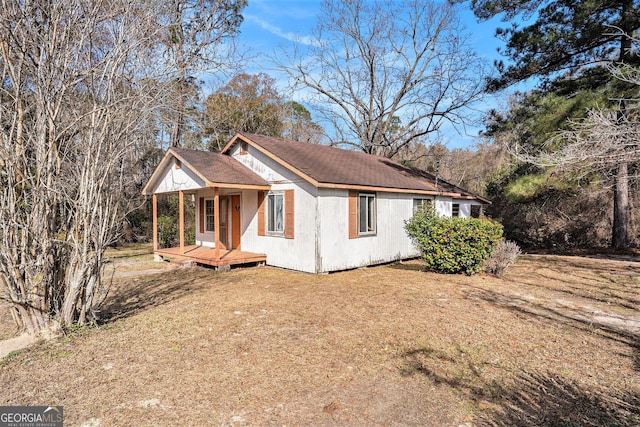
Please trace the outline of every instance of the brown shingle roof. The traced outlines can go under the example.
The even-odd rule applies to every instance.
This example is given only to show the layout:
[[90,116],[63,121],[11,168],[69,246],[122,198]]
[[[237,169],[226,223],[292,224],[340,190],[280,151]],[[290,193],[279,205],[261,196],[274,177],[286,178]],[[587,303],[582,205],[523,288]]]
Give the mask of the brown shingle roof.
[[269,186],[268,182],[236,160],[229,156],[213,152],[187,149],[172,147],[167,151],[175,153],[176,157],[191,166],[198,173],[207,180],[212,183],[264,186]]
[[[428,172],[400,164],[390,159],[359,152],[321,145],[290,141],[255,134],[241,133],[241,137],[271,153],[289,165],[321,184],[331,184],[374,187],[435,192],[455,193],[466,197],[479,197],[454,185],[438,179],[436,187],[436,177]],[[226,146],[225,151],[230,147]]]

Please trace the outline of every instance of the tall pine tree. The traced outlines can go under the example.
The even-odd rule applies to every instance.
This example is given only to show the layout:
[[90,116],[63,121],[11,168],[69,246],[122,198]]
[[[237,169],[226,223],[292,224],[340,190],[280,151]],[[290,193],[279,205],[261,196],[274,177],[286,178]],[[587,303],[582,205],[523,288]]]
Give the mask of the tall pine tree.
[[[607,71],[610,65],[640,65],[637,53],[632,50],[632,36],[640,27],[640,1],[628,0],[471,0],[472,9],[479,19],[484,20],[500,15],[505,22],[512,21],[510,28],[497,30],[497,36],[505,41],[506,45],[500,52],[512,61],[507,66],[501,60],[496,63],[501,76],[490,81],[488,86],[490,90],[496,91],[535,77],[540,78],[540,89],[570,95],[572,91],[588,88],[596,90],[607,86],[614,91],[609,101],[612,108],[617,108],[618,114],[622,116],[626,114],[624,99],[630,96],[629,87],[618,81]],[[615,172],[614,205],[612,244],[616,249],[626,247],[628,243],[627,230],[628,226],[629,190],[628,165],[622,161]],[[533,22],[525,26],[520,22]]]

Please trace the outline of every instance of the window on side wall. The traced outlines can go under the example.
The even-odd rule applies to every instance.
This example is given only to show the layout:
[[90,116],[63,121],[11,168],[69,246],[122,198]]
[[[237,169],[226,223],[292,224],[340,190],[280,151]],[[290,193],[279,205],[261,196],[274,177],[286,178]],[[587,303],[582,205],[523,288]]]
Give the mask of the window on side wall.
[[282,234],[284,231],[284,200],[283,193],[273,193],[267,195],[267,232],[271,234]]
[[359,235],[370,235],[376,233],[376,201],[375,194],[370,194],[360,193],[358,201],[359,225]]
[[424,207],[426,209],[431,209],[432,205],[432,201],[431,199],[423,198],[414,198],[413,201],[413,206],[412,213],[414,214],[419,210]]
[[205,199],[205,232],[213,232],[215,227],[214,214],[214,199]]
[[452,217],[459,217],[460,213],[460,204],[458,203],[453,203],[452,206]]

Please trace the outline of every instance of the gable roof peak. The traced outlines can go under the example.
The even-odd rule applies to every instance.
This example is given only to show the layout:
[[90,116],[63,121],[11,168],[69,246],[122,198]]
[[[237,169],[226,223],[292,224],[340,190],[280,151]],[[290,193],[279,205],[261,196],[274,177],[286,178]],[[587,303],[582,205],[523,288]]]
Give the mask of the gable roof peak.
[[314,144],[243,132],[235,135],[221,152],[228,153],[233,145],[240,139],[246,142],[311,183],[316,186],[341,187],[364,187],[394,190],[414,190],[421,193],[444,194],[454,197],[476,198],[484,202],[489,201],[438,178],[432,174],[420,169],[402,164],[391,159],[362,152],[324,145]]
[[201,179],[205,187],[213,187],[238,186],[252,188],[268,189],[270,184],[254,172],[232,157],[215,152],[177,147],[170,147],[167,151],[154,172],[143,189],[142,194],[153,194],[152,190],[162,177],[162,171],[169,167],[173,159],[180,161],[183,167],[187,168]]

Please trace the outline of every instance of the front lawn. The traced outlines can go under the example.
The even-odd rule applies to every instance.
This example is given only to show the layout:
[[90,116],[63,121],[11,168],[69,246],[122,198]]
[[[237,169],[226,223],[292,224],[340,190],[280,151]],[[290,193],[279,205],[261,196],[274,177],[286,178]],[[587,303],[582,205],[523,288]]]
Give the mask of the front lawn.
[[116,282],[102,315],[109,321],[18,353],[0,365],[0,405],[64,405],[65,425],[279,425],[561,425],[565,426],[640,425],[640,261],[580,257],[524,256],[500,279],[485,275],[466,276],[423,273],[419,261],[313,276],[269,267],[242,268],[219,274],[209,269],[171,269],[158,274],[149,263],[151,255],[134,254],[131,262],[145,263],[140,276],[130,264],[117,261],[126,274],[114,275]]

